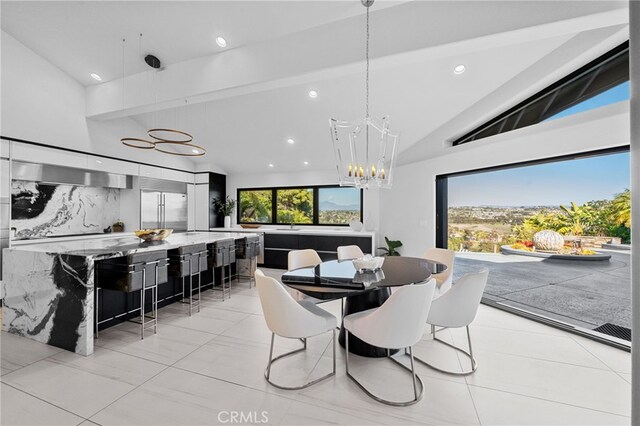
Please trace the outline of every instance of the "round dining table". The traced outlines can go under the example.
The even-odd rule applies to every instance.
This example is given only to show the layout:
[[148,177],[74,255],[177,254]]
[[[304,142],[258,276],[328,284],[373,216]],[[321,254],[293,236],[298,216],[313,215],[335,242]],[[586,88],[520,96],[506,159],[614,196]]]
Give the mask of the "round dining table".
[[[421,258],[398,256],[386,257],[381,268],[373,271],[363,270],[357,270],[351,260],[340,261],[334,260],[324,262],[314,267],[302,268],[286,272],[282,277],[283,284],[304,294],[325,301],[346,298],[343,315],[347,315],[381,306],[391,296],[391,288],[428,281],[432,274],[444,272],[448,268],[444,264]],[[349,339],[349,349],[351,353],[368,357],[385,357],[388,350],[371,345],[350,334]],[[340,326],[339,343],[345,348],[345,337],[344,326]]]

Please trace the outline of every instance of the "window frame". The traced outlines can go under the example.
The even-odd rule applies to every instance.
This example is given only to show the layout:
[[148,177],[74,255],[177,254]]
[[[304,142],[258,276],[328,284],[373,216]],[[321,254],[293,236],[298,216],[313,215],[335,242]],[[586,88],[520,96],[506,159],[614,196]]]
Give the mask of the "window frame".
[[[319,189],[352,188],[338,185],[295,185],[291,186],[259,187],[236,188],[236,196],[239,203],[241,192],[256,191],[272,191],[271,222],[245,222],[241,221],[241,213],[238,205],[236,219],[238,224],[275,225],[289,225],[289,223],[282,223],[277,221],[277,191],[280,190],[304,189],[313,191],[313,212],[312,223],[295,223],[296,226],[312,226],[335,227],[348,227],[350,224],[327,224],[319,223]],[[360,189],[359,192],[360,199],[359,200],[360,207],[359,212],[359,220],[363,223],[364,200],[363,193],[364,189]]]
[[[629,60],[629,42],[628,40],[605,53],[521,102],[460,136],[453,139],[450,144],[454,147],[483,140],[483,139],[544,122],[548,118],[542,114],[537,121],[523,125],[518,125],[521,117],[528,109],[549,96],[551,97],[546,108],[550,107],[559,91],[577,81],[582,77],[595,71],[594,78],[601,68],[606,66],[608,62],[621,58]],[[555,112],[554,115],[596,96],[617,85],[613,85],[600,91],[590,92],[590,96],[583,98],[577,98],[573,102],[565,104],[561,110]],[[504,129],[507,120],[515,116],[515,124],[508,130]],[[501,123],[500,127],[497,131],[489,130]],[[587,92],[591,82],[582,90]],[[627,66],[627,76],[625,82],[629,80],[629,72]]]

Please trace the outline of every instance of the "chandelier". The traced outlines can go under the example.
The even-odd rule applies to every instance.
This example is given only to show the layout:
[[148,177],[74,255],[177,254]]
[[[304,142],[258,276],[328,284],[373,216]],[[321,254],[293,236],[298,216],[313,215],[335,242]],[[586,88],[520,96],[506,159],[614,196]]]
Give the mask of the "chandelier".
[[[127,147],[145,150],[154,150],[166,154],[180,156],[195,157],[204,156],[207,150],[203,147],[192,143],[194,137],[188,132],[171,128],[152,128],[147,131],[147,136],[152,140],[134,137],[124,137],[120,139],[121,143]],[[150,54],[143,58],[147,64],[157,72],[161,65],[160,59]],[[124,97],[125,93],[124,50],[126,39],[123,38],[122,63],[122,83],[123,111],[125,106]],[[138,55],[141,56],[142,33],[140,33]],[[156,92],[156,103],[157,101],[157,87],[155,83],[155,73],[154,75],[154,84]]]
[[348,186],[367,189],[371,186],[383,188],[390,188],[392,184],[392,174],[394,170],[399,136],[389,131],[389,120],[386,116],[378,120],[370,116],[369,109],[369,41],[370,36],[369,9],[375,0],[360,0],[366,8],[366,102],[364,118],[355,122],[342,121],[335,119],[330,119],[330,126],[337,170],[340,186]]

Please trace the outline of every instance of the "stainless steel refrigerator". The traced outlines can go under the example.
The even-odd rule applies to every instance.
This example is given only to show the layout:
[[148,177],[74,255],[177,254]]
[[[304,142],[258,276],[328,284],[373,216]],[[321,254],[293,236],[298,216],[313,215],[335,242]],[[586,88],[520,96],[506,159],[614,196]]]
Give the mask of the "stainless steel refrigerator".
[[187,212],[188,206],[186,193],[179,193],[155,191],[146,191],[141,191],[142,211],[141,223],[143,229],[167,228],[171,228],[176,232],[182,232],[187,231]]

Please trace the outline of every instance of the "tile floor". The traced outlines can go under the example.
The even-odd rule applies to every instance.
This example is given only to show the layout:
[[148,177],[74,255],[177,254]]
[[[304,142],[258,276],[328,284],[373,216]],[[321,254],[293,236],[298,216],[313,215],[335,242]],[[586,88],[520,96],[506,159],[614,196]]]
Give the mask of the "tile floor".
[[[161,308],[159,334],[139,340],[136,324],[124,323],[102,332],[93,356],[83,357],[3,332],[1,337],[0,418],[1,425],[177,425],[246,424],[309,425],[333,424],[356,425],[380,424],[393,425],[607,425],[630,424],[630,354],[482,305],[471,329],[479,366],[475,375],[465,377],[442,375],[418,363],[417,368],[426,385],[424,400],[411,407],[398,408],[381,405],[366,397],[344,374],[344,352],[339,350],[337,376],[302,391],[282,391],[269,386],[262,376],[268,354],[270,335],[262,317],[257,291],[244,283],[235,283],[232,298],[221,303],[210,291],[203,294],[202,312],[188,318],[184,304]],[[308,351],[274,366],[273,379],[288,386],[323,375],[331,369],[330,333],[309,340]],[[387,360],[353,357],[355,374],[377,393],[392,399],[411,396],[411,378]],[[417,356],[450,368],[461,368],[461,361],[453,351],[432,341],[428,332],[414,350]],[[445,330],[440,336],[458,344],[466,338],[462,330]],[[276,338],[277,352],[296,347],[300,342]],[[339,316],[339,301],[321,305]],[[279,271],[266,271],[278,277]]]

